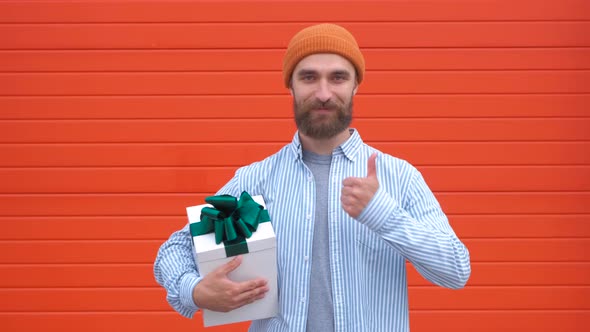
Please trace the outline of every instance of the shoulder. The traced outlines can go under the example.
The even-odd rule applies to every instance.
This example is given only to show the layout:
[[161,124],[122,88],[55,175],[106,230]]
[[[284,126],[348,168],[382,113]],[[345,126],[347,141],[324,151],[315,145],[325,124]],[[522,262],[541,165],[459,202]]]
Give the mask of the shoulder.
[[382,151],[370,146],[365,144],[364,153],[364,157],[368,158],[373,152],[378,154],[376,161],[377,169],[385,173],[391,173],[397,176],[406,177],[412,177],[416,176],[419,172],[416,167],[406,160],[392,155],[386,152]]
[[365,152],[367,160],[372,153],[377,152],[376,167],[379,182],[383,189],[398,200],[400,204],[404,205],[410,196],[415,182],[421,177],[420,173],[417,168],[408,161],[394,156],[386,152],[381,151],[370,146],[366,146]]
[[291,155],[290,146],[286,145],[278,151],[271,155],[261,160],[257,161],[245,166],[240,167],[237,171],[237,175],[244,176],[249,176],[256,175],[267,174],[273,170],[273,168],[285,162],[292,157]]
[[285,163],[293,160],[293,154],[289,145],[288,144],[275,153],[259,161],[254,162],[248,165],[240,167],[236,172],[233,181],[235,181],[236,187],[239,191],[245,190],[252,194],[263,194],[270,178],[279,170],[283,167]]
[[388,173],[393,173],[397,176],[403,175],[406,176],[414,176],[418,171],[410,162],[390,154],[391,151],[382,151],[368,144],[362,140],[359,133],[355,131],[356,137],[355,145],[359,147],[358,153],[359,161],[366,161],[374,152],[378,154],[376,162],[378,172],[380,172],[379,168],[381,168],[381,172]]

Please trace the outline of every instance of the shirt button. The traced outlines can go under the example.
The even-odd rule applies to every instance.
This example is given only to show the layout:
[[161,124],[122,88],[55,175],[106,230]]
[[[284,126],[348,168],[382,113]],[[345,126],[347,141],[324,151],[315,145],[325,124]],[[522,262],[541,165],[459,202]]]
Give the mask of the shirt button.
[[304,256],[304,260],[307,262],[309,259],[309,257],[308,256]]
[[307,214],[306,219],[309,220],[311,219],[311,214]]
[[301,300],[302,303],[306,302],[305,301],[305,297],[302,297]]
[[312,176],[308,176],[308,181],[311,182],[313,181],[313,177]]

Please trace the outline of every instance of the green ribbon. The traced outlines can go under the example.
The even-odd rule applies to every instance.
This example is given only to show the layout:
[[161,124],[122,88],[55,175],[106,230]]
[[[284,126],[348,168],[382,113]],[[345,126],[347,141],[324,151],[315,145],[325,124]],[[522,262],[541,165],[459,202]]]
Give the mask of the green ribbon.
[[224,243],[227,258],[228,257],[248,253],[248,247],[246,242],[246,238],[250,238],[257,229],[259,224],[270,221],[270,217],[267,210],[262,206],[255,202],[249,194],[244,191],[240,196],[239,200],[230,195],[219,195],[206,197],[205,201],[214,207],[204,207],[201,211],[201,221],[199,222],[190,224],[190,229],[192,236],[198,236],[214,232],[216,244]]

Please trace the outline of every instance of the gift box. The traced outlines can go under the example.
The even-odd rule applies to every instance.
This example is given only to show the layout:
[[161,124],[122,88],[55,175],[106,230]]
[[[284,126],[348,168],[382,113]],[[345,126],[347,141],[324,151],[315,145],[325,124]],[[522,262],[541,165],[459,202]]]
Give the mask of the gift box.
[[267,279],[269,289],[264,298],[226,313],[212,311],[206,309],[202,310],[204,325],[209,326],[219,325],[267,318],[275,316],[278,312],[278,299],[276,253],[276,237],[262,196],[251,197],[245,191],[238,199],[227,195],[211,196],[206,199],[209,204],[187,207],[187,213],[193,238],[195,259],[201,275],[205,275],[239,255],[243,257],[241,265],[229,274],[230,279],[239,282],[261,277]]

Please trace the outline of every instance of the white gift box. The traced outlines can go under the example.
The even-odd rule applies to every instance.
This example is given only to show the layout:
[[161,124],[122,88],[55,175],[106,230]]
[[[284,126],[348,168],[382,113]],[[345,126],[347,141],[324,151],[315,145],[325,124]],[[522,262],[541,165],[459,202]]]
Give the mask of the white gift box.
[[[267,280],[269,289],[264,298],[226,313],[203,309],[203,319],[205,327],[267,318],[276,316],[278,312],[278,299],[276,253],[276,237],[271,222],[264,222],[259,224],[257,230],[247,239],[248,253],[242,255],[243,259],[241,265],[229,274],[231,280],[239,282],[261,277]],[[212,232],[204,235],[194,236],[193,241],[195,250],[194,255],[201,275],[203,276],[234,258],[235,257],[226,257],[226,250],[223,242],[219,244],[215,244],[215,234]],[[213,207],[209,204],[186,207],[189,223],[199,222],[202,208],[207,207]],[[254,201],[266,208],[262,196],[252,196]]]

